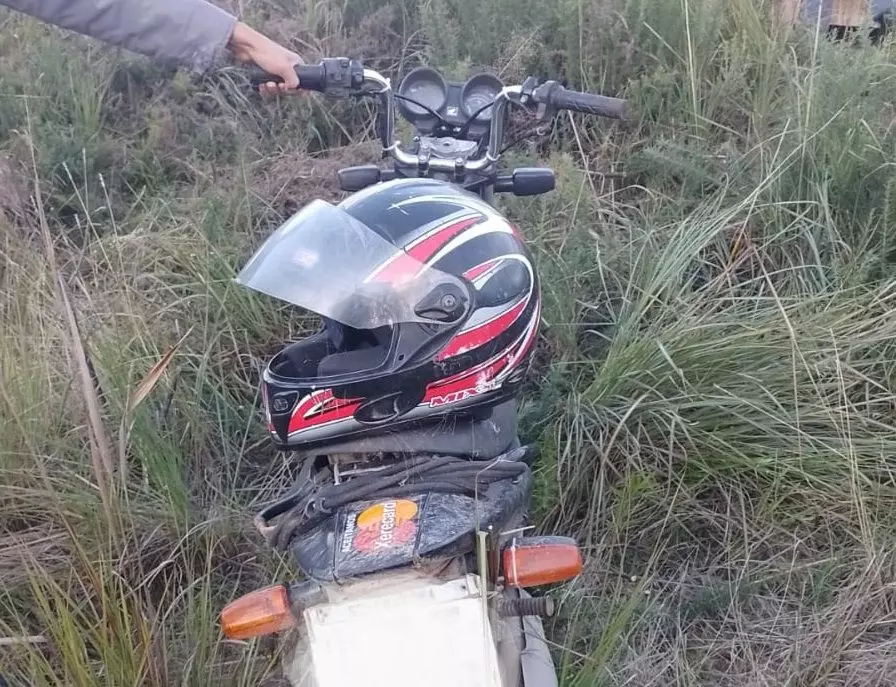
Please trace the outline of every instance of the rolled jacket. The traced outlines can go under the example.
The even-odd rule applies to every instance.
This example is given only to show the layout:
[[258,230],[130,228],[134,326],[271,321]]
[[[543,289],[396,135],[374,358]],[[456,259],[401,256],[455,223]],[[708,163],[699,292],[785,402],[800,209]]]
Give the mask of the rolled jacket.
[[205,0],[0,0],[0,4],[47,22],[144,55],[159,61],[175,64],[202,73],[212,67],[222,56],[237,20],[234,16]]

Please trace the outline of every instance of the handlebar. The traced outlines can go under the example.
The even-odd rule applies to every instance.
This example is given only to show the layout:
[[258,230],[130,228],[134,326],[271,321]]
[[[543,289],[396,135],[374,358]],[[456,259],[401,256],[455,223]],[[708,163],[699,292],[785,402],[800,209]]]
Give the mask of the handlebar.
[[[433,158],[426,153],[411,153],[404,149],[395,137],[395,104],[390,80],[374,70],[364,68],[360,62],[343,58],[326,58],[316,65],[297,65],[296,70],[301,89],[318,91],[332,97],[369,96],[379,98],[377,131],[382,143],[384,153],[392,157],[398,165],[448,173],[482,172],[488,170],[499,161],[504,140],[504,130],[507,111],[510,105],[525,107],[539,106],[543,117],[561,109],[622,120],[627,117],[627,101],[595,94],[571,91],[552,80],[541,84],[532,77],[522,85],[504,87],[493,103],[488,145],[483,155],[473,159],[461,157],[455,159]],[[283,79],[257,68],[249,70],[250,81],[255,86],[268,82],[280,83]]]
[[564,110],[596,115],[608,118],[623,120],[627,118],[627,104],[626,100],[588,93],[568,90],[556,82],[548,82],[533,93],[533,97],[536,102]]
[[[300,85],[300,89],[324,92],[326,85],[326,73],[323,64],[313,65],[307,65],[302,64],[296,65],[295,69]],[[283,78],[278,75],[271,74],[258,67],[254,67],[247,70],[250,82],[254,88],[266,83],[283,83]]]

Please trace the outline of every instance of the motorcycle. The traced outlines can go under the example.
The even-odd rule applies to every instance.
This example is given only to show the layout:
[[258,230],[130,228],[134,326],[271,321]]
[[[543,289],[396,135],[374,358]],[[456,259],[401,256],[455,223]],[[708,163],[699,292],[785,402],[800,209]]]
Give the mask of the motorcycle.
[[[552,596],[529,591],[576,578],[582,571],[582,555],[573,537],[533,536],[527,518],[532,482],[533,448],[519,444],[515,401],[498,404],[487,417],[459,417],[451,422],[328,447],[324,456],[292,445],[290,452],[302,467],[293,491],[255,516],[255,525],[270,545],[289,552],[305,579],[256,590],[226,605],[219,618],[224,635],[241,641],[273,634],[291,648],[282,666],[288,680],[295,687],[334,687],[414,684],[495,687],[554,687],[559,683],[541,620],[555,613]],[[315,65],[297,66],[301,87],[335,98],[374,98],[377,102],[377,131],[390,166],[362,165],[338,171],[339,188],[353,194],[400,179],[424,178],[473,196],[493,210],[495,193],[536,196],[555,189],[555,173],[547,168],[520,168],[506,174],[499,169],[510,107],[522,108],[543,126],[561,110],[625,119],[628,105],[624,100],[568,90],[558,82],[528,78],[520,85],[507,86],[493,74],[479,73],[462,83],[448,81],[439,71],[423,66],[408,73],[394,92],[388,78],[348,58],[328,58]],[[412,146],[404,147],[395,137],[396,108],[415,130]],[[430,403],[454,403],[469,391],[459,390],[432,397]],[[263,399],[270,429],[282,398]],[[279,79],[257,71],[250,78],[256,84]]]

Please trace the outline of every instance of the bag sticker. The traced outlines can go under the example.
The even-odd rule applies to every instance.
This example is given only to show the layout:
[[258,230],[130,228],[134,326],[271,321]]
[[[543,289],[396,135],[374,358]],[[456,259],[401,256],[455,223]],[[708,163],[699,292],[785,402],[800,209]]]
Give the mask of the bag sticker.
[[409,500],[390,500],[371,506],[359,514],[354,523],[354,536],[352,540],[354,549],[362,553],[369,553],[385,549],[400,547],[414,541],[417,530],[416,518],[419,511],[417,504]]

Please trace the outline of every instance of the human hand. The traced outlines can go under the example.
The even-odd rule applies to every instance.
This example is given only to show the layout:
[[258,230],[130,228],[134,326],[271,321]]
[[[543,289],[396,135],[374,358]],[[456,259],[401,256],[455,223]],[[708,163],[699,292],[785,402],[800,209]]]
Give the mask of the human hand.
[[239,21],[233,31],[228,46],[237,58],[245,62],[251,62],[265,71],[282,78],[282,83],[268,82],[258,88],[262,95],[271,95],[297,90],[300,85],[294,66],[303,63],[301,57]]

